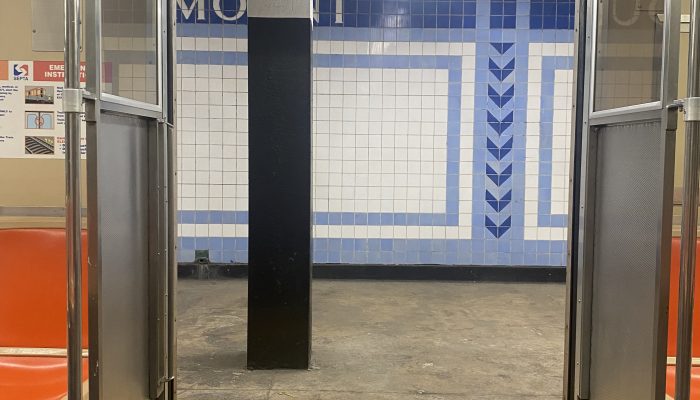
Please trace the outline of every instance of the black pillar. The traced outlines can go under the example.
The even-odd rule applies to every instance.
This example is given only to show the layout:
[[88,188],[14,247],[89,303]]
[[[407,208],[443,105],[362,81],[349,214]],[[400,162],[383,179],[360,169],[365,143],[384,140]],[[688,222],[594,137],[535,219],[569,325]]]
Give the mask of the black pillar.
[[311,348],[311,314],[312,216],[311,203],[312,129],[311,0],[253,0],[249,3],[248,18],[249,107],[249,227],[248,340],[247,362],[250,369],[273,369],[278,368],[305,369],[309,367]]

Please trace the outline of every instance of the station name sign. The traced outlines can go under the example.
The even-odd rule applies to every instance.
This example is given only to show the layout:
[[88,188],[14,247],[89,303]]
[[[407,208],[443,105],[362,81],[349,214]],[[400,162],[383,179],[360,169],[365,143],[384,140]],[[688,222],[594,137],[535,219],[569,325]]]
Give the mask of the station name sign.
[[[247,16],[248,0],[176,0],[178,11],[178,23],[228,23],[247,24]],[[342,25],[343,19],[343,0],[314,0],[314,19],[317,24],[328,25]]]

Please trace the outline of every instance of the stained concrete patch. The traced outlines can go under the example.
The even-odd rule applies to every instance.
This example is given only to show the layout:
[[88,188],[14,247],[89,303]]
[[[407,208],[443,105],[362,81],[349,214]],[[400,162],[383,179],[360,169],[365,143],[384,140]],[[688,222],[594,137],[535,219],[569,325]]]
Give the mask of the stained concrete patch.
[[564,286],[559,284],[522,284],[427,282],[315,281],[313,291],[313,368],[308,371],[249,371],[245,368],[246,328],[246,280],[201,281],[184,280],[179,283],[178,300],[178,350],[179,384],[182,399],[409,399],[436,400],[469,399],[492,400],[561,398],[564,337]]

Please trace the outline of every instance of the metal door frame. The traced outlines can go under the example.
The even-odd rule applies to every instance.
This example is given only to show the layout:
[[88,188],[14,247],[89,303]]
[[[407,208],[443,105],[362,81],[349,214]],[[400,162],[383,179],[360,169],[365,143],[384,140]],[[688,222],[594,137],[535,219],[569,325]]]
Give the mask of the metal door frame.
[[674,0],[664,0],[664,14],[668,16],[664,22],[660,100],[648,103],[594,112],[593,107],[597,29],[598,21],[598,0],[581,0],[577,2],[576,19],[576,45],[575,81],[576,93],[573,114],[575,140],[572,149],[570,203],[569,216],[567,286],[566,337],[563,397],[567,400],[588,399],[590,386],[591,317],[592,310],[594,237],[595,225],[597,130],[602,127],[626,123],[653,120],[660,120],[666,136],[664,178],[664,186],[661,195],[664,206],[658,229],[659,245],[657,249],[657,278],[656,297],[659,301],[654,312],[657,323],[655,337],[656,341],[657,363],[662,363],[664,368],[658,368],[656,397],[665,385],[665,374],[670,245],[673,185],[673,163],[677,109],[674,102],[677,97],[681,2]]
[[176,398],[176,344],[175,329],[176,237],[177,222],[176,215],[176,143],[175,30],[176,0],[156,0],[157,38],[158,104],[154,105],[102,92],[102,0],[85,1],[85,45],[87,85],[84,94],[87,131],[89,269],[90,273],[88,289],[90,346],[90,400],[103,399],[101,390],[100,347],[110,345],[96,340],[102,336],[98,317],[101,301],[101,255],[102,237],[109,228],[102,225],[98,197],[99,183],[97,178],[96,133],[100,128],[101,114],[114,114],[139,118],[148,122],[148,172],[148,266],[148,309],[149,395],[151,399],[163,400]]

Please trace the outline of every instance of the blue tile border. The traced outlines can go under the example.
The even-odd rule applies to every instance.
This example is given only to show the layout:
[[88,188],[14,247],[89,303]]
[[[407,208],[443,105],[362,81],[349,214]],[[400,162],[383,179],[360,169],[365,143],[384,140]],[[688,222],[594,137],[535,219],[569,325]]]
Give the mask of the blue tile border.
[[[336,239],[315,238],[313,242],[313,263],[402,264],[419,264],[490,265],[559,266],[566,265],[566,241],[537,241],[533,240],[508,242],[450,239],[444,240],[422,239]],[[245,263],[248,259],[248,238],[208,237],[179,237],[179,247],[178,262],[192,262],[194,258],[194,251],[198,249],[209,249],[210,262],[219,263]]]
[[[315,224],[372,225],[445,226],[459,226],[459,193],[460,133],[462,73],[462,56],[434,56],[356,55],[334,54],[315,54],[314,59],[314,66],[324,68],[383,68],[406,69],[412,68],[433,69],[447,69],[449,78],[448,83],[448,104],[446,142],[447,159],[446,164],[446,196],[445,213],[395,213],[379,212],[359,213],[337,212],[314,212],[314,220]],[[179,51],[177,55],[178,64],[247,65],[247,54],[239,52],[203,51]],[[240,211],[223,211],[226,215]]]
[[551,214],[551,190],[552,162],[553,114],[553,103],[555,76],[555,70],[573,70],[574,57],[564,56],[543,56],[542,61],[542,80],[540,110],[540,155],[538,183],[538,226],[551,227],[566,227],[568,223],[568,214]]
[[575,9],[576,5],[574,0],[531,0],[529,13],[530,23],[529,25],[530,29],[573,29],[575,25]]
[[[575,13],[575,2],[571,0],[534,0],[526,3],[514,0],[343,0],[339,3],[335,0],[314,1],[314,26],[321,27],[411,28],[415,29],[448,28],[455,29],[476,27],[485,16],[491,28],[511,28],[547,30],[556,29],[573,29]],[[247,3],[239,0],[178,0],[177,22],[184,25],[210,25],[238,26],[247,24]]]
[[459,226],[459,193],[460,133],[462,73],[462,56],[434,56],[357,55],[315,54],[314,59],[314,67],[337,68],[347,67],[352,68],[387,68],[406,69],[411,68],[434,69],[447,69],[449,78],[448,83],[448,104],[446,142],[447,157],[446,164],[446,196],[445,213],[365,213],[319,212],[314,213],[316,224],[322,224],[326,223],[333,225],[335,220],[345,225],[409,225],[432,226]]
[[[312,34],[314,40],[390,41],[402,42],[416,41],[425,42],[456,42],[460,43],[489,42],[495,40],[501,40],[505,41],[519,39],[532,42],[553,43],[572,43],[574,38],[574,31],[561,29],[555,30],[535,30],[523,31],[519,29],[490,29],[486,28],[474,29],[448,29],[438,28],[434,29],[402,28],[350,28],[316,27]],[[241,38],[247,38],[247,25],[221,25],[197,24],[177,24],[177,37],[202,37]]]

